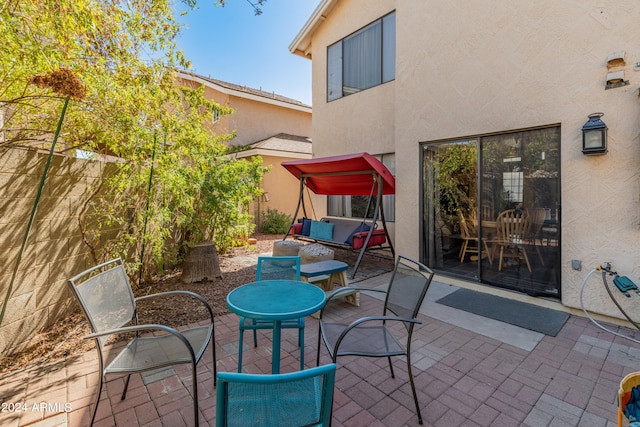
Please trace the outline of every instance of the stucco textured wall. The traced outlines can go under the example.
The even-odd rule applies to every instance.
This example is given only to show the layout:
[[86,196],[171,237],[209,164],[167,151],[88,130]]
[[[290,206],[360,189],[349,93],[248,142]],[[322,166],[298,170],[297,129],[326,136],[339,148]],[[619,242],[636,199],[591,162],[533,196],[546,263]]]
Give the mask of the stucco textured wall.
[[[640,9],[634,0],[516,2],[508,0],[453,1],[415,0],[338,2],[312,37],[314,128],[314,151],[317,156],[363,151],[396,153],[396,246],[399,253],[419,258],[420,244],[420,148],[423,143],[551,125],[561,126],[562,263],[560,268],[563,305],[580,308],[578,293],[587,271],[605,261],[613,261],[613,268],[640,284],[640,102],[639,98],[640,74],[632,65],[640,60]],[[326,103],[326,47],[395,8],[397,27],[396,80],[332,102]],[[581,154],[581,128],[590,113],[601,112],[609,130],[609,153],[603,156],[591,157]],[[620,317],[597,277],[587,292],[584,305],[595,312]],[[621,68],[630,85],[605,91],[608,55],[624,50],[626,63]],[[571,270],[571,259],[582,260],[583,271]]]
[[231,96],[229,105],[236,111],[228,117],[229,123],[228,132],[236,131],[236,136],[230,143],[234,145],[245,145],[254,143],[280,133],[284,133],[292,135],[310,137],[312,133],[312,117],[311,112],[305,112],[253,101]]
[[395,1],[360,1],[338,2],[326,21],[313,36],[313,58],[312,77],[314,157],[347,154],[365,151],[374,154],[395,152],[395,132],[396,120],[395,85],[394,81],[348,96],[327,103],[326,90],[327,74],[326,47],[336,42],[394,10]]
[[[248,145],[281,133],[299,136],[312,137],[312,113],[309,107],[302,108],[298,105],[279,102],[279,95],[274,95],[273,99],[269,96],[264,97],[247,94],[247,98],[219,91],[212,87],[216,83],[210,85],[205,85],[204,94],[207,99],[213,99],[216,103],[234,109],[233,114],[221,116],[218,122],[209,125],[210,130],[218,134],[227,134],[236,131],[236,137],[230,141],[230,145]],[[201,83],[179,78],[178,82],[194,88],[200,86]]]
[[[293,159],[285,157],[263,155],[263,166],[271,166],[271,170],[265,174],[261,186],[268,195],[268,202],[264,196],[251,203],[250,208],[250,213],[255,217],[258,228],[264,219],[263,214],[269,209],[276,210],[290,216],[294,215],[297,205],[299,197],[299,180],[297,179],[280,164]],[[306,189],[304,191],[304,198],[307,215],[312,218],[319,219],[326,216],[326,196],[317,195]],[[299,219],[303,217],[303,209],[301,205],[298,215]]]

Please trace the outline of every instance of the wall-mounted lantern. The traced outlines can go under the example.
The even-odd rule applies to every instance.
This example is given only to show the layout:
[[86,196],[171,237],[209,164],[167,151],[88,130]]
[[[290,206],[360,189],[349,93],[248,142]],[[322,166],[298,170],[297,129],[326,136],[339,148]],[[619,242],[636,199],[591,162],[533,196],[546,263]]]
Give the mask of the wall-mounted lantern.
[[593,113],[588,116],[589,120],[582,126],[583,142],[583,147],[582,152],[586,155],[599,155],[607,153],[607,125],[600,119],[605,113]]

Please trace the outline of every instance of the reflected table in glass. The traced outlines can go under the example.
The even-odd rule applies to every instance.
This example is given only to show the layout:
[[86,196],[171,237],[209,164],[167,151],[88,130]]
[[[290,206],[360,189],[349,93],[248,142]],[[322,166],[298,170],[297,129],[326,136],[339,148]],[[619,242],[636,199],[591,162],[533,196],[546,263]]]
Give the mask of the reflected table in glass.
[[251,319],[273,321],[272,373],[280,373],[280,358],[281,324],[283,320],[294,319],[307,316],[321,309],[325,302],[326,296],[323,290],[311,284],[299,281],[289,280],[264,280],[250,283],[240,286],[229,293],[227,297],[227,307],[236,314]]

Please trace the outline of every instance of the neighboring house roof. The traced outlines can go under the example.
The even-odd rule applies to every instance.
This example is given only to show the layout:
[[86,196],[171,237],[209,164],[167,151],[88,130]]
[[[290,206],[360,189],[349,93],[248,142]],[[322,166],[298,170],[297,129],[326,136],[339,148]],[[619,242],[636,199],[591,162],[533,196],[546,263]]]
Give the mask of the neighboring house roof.
[[339,0],[322,0],[306,23],[292,42],[289,47],[290,52],[297,55],[310,59],[311,59],[311,36],[327,17]]
[[311,139],[307,137],[292,135],[281,133],[257,142],[250,144],[251,149],[235,153],[236,157],[241,158],[255,156],[255,155],[285,157],[289,158],[308,159],[312,157],[312,146]]
[[231,83],[198,75],[197,74],[181,70],[176,70],[178,77],[196,82],[212,88],[217,91],[225,94],[270,104],[301,111],[311,113],[311,106],[305,104],[299,101],[279,95],[274,92],[268,92]]

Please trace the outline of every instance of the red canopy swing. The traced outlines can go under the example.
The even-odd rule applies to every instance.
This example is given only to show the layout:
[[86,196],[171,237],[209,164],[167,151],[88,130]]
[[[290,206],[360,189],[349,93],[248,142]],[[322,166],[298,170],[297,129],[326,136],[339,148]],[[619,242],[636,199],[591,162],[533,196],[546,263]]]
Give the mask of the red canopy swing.
[[[306,217],[306,210],[303,202],[305,186],[316,194],[327,195],[375,196],[376,202],[372,224],[380,220],[390,249],[395,258],[395,252],[386,225],[382,201],[382,195],[395,194],[395,178],[383,163],[373,156],[365,152],[346,155],[283,162],[282,166],[300,180],[300,187],[298,203],[293,219],[292,227],[296,220],[301,206]],[[364,254],[367,249],[375,227],[371,227],[359,254],[351,276],[353,278]],[[288,233],[283,240],[287,238]]]

